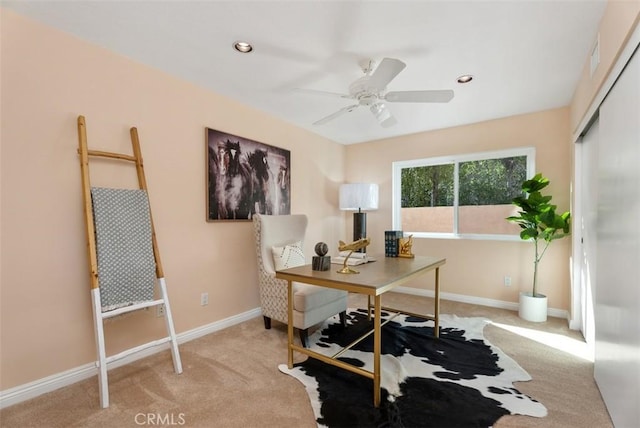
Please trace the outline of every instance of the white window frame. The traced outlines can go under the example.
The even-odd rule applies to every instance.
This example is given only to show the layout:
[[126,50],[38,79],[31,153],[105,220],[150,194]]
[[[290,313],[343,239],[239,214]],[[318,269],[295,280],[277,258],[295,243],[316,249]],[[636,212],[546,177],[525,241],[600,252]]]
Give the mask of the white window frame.
[[464,162],[511,157],[526,156],[527,160],[527,180],[535,176],[535,147],[524,147],[495,151],[491,151],[468,154],[455,155],[418,159],[392,162],[392,226],[394,230],[401,230],[401,171],[405,168],[440,165],[454,163],[454,195],[453,216],[454,228],[453,233],[403,231],[407,234],[412,234],[414,238],[462,239],[520,241],[519,235],[487,234],[458,234],[458,195],[459,187],[458,178],[459,163]]

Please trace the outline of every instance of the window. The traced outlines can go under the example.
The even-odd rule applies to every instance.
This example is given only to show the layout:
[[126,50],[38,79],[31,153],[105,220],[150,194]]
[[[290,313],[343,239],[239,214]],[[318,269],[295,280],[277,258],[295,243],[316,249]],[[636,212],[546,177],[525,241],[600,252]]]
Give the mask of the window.
[[521,193],[521,183],[534,175],[535,148],[521,148],[503,151],[393,162],[393,228],[418,237],[466,238],[485,239],[519,239],[520,228],[515,224],[508,222],[505,218],[516,213],[517,209],[510,201]]

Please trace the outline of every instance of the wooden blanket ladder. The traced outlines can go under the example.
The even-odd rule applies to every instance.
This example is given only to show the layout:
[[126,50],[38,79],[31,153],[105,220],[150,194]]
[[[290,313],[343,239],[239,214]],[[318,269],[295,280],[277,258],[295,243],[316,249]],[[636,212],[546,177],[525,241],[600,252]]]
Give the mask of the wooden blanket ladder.
[[[182,365],[159,251],[148,201],[147,186],[137,130],[134,126],[130,130],[133,155],[106,152],[88,149],[85,116],[79,116],[77,120],[80,160],[90,279],[91,293],[96,340],[100,403],[103,409],[109,406],[107,367],[111,363],[147,349],[169,343],[176,374],[182,373]],[[138,212],[142,211],[144,215],[138,220],[141,224],[132,226],[146,230],[140,239],[146,250],[141,252],[149,255],[150,264],[145,262],[145,270],[150,276],[145,283],[145,288],[139,287],[132,290],[132,282],[118,284],[114,277],[118,280],[121,270],[134,269],[141,264],[138,257],[140,250],[132,254],[135,261],[120,264],[107,276],[109,265],[104,261],[109,249],[115,249],[117,254],[124,251],[128,243],[116,242],[108,242],[114,234],[110,232],[101,236],[101,231],[105,226],[100,223],[104,211],[111,222],[125,217],[132,217],[126,211],[132,203],[124,204],[110,202],[124,196],[126,202],[135,202]],[[107,319],[133,311],[160,306],[164,308],[164,319],[168,336],[110,356],[106,355],[104,332],[104,323]],[[91,188],[89,169],[89,159],[94,157],[109,158],[135,164],[139,190]],[[141,298],[118,297],[129,293],[140,293]],[[98,206],[98,191],[103,191],[102,205]],[[136,271],[129,276],[137,280],[140,275]],[[118,224],[117,229],[128,230],[129,225],[122,226]],[[108,282],[113,289],[109,295],[106,289]],[[105,302],[107,298],[117,300],[116,304]],[[119,254],[116,257],[126,257]]]

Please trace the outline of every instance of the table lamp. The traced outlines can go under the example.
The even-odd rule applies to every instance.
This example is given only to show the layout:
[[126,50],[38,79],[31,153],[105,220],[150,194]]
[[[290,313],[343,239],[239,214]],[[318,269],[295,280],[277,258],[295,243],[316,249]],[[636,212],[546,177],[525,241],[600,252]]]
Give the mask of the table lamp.
[[[354,211],[353,218],[353,241],[366,237],[366,212],[361,212],[364,211],[378,209],[378,196],[379,190],[377,184],[369,183],[349,183],[340,185],[339,194],[339,207],[341,210]],[[361,248],[358,252],[366,253],[366,248]]]

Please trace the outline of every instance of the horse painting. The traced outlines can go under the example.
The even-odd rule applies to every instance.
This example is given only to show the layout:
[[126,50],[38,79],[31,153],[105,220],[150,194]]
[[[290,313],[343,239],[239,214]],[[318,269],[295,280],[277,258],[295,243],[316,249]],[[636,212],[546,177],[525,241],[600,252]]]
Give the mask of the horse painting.
[[219,175],[216,186],[217,192],[217,200],[220,211],[224,218],[236,220],[241,219],[251,219],[251,191],[252,185],[251,176],[251,172],[243,158],[240,142],[227,140],[219,145],[218,150]]
[[248,162],[252,170],[252,196],[251,201],[253,205],[254,213],[267,214],[273,214],[271,195],[272,194],[271,185],[274,183],[268,163],[268,154],[266,150],[256,149],[254,152],[248,155]]
[[290,199],[289,186],[290,182],[289,175],[289,171],[287,167],[281,165],[279,169],[276,182],[277,182],[277,191],[278,213],[290,213]]
[[255,213],[275,215],[290,213],[290,196],[289,192],[290,182],[289,172],[290,168],[290,156],[289,151],[210,129],[207,129],[208,188],[207,192],[208,220],[250,220]]

